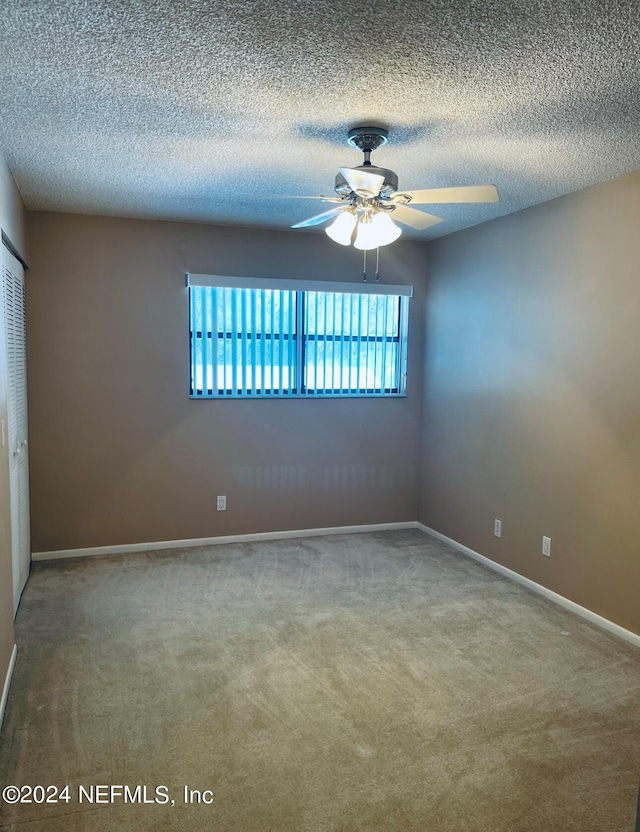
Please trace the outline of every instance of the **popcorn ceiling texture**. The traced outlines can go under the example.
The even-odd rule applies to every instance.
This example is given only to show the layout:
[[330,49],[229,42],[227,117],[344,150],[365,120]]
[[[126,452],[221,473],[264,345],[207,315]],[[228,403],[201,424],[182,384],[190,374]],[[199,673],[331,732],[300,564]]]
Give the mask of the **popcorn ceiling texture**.
[[374,154],[373,162],[396,171],[401,189],[496,183],[502,199],[495,205],[425,207],[446,220],[423,233],[403,227],[406,235],[427,240],[640,168],[640,18],[635,0],[592,2],[475,0],[353,0],[349,3],[314,0],[231,0],[164,2],[149,0],[10,0],[0,12],[1,107],[0,144],[28,208],[283,228],[325,209],[324,203],[273,197],[331,194],[337,168],[361,164],[362,155],[346,143],[347,129],[367,122],[388,127],[389,143]]

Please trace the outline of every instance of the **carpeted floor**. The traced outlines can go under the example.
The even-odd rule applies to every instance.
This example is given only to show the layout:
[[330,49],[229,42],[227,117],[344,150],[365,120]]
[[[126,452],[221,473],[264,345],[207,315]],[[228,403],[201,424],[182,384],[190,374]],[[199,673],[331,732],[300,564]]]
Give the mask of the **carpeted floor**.
[[[319,537],[35,564],[17,618],[18,656],[1,739],[0,784],[69,786],[69,801],[0,806],[0,830],[16,832],[198,831],[248,832],[633,832],[640,775],[640,652],[415,530]],[[200,792],[210,803],[184,803],[184,786]],[[113,793],[96,786],[129,786]]]

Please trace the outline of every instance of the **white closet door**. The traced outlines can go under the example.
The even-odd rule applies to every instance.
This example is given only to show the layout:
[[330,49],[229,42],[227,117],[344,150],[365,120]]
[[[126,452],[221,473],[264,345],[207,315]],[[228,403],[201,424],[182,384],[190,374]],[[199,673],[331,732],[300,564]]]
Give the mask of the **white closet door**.
[[16,611],[29,573],[30,561],[29,469],[27,435],[26,340],[24,271],[21,263],[2,245],[3,296],[7,366],[8,443],[9,449],[13,586],[14,612]]

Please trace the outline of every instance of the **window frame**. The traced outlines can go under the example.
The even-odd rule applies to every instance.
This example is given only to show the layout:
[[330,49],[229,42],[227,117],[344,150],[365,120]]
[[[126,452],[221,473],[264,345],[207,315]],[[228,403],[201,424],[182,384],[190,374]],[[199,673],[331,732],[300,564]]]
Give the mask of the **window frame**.
[[[413,286],[398,284],[362,283],[276,279],[194,274],[187,273],[189,330],[190,398],[197,399],[354,398],[389,398],[406,396],[409,299],[413,296]],[[249,364],[242,364],[242,387],[206,388],[206,366],[203,362],[202,387],[195,387],[196,350],[193,336],[200,339],[204,337],[220,339],[237,338],[240,342],[257,344],[263,339],[294,342],[293,383],[283,387],[281,374],[279,387],[262,389],[256,387],[246,388],[244,370]],[[287,332],[251,332],[229,329],[193,330],[191,288],[269,290],[294,292],[295,313],[290,321],[295,321],[295,329]],[[307,376],[312,365],[305,362],[310,342],[330,344],[334,344],[367,343],[367,363],[369,344],[393,344],[397,351],[394,376],[398,386],[373,388],[349,387],[336,388],[333,375],[335,362],[312,366],[332,367],[331,385],[322,387],[309,386]],[[327,335],[305,331],[305,307],[308,292],[330,294],[383,295],[398,298],[395,334],[341,334],[337,340],[335,333]],[[265,366],[273,368],[279,365],[262,365],[261,379],[264,380]],[[254,361],[258,347],[252,346]],[[381,379],[385,382],[385,371],[383,366]],[[280,369],[286,367],[281,358]]]

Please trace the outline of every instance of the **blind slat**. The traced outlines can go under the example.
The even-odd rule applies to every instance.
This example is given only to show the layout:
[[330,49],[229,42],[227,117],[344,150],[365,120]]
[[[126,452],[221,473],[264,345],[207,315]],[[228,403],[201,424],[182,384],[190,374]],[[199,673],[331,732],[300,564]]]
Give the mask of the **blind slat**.
[[[365,393],[368,393],[370,385],[369,384],[369,376],[370,368],[369,364],[370,360],[370,343],[367,338],[365,341]],[[369,328],[370,314],[370,296],[367,295],[364,299],[364,303],[366,310],[365,318],[366,322],[366,331],[368,332]]]
[[204,293],[200,292],[200,325],[202,332],[199,345],[200,347],[199,354],[201,370],[203,395],[206,395],[206,359],[205,350],[206,334],[204,329],[203,308],[205,297]]
[[267,359],[267,346],[266,333],[267,329],[266,324],[266,296],[267,294],[264,290],[260,292],[261,302],[261,379],[260,388],[263,394],[265,393],[267,388],[266,375]]
[[245,291],[243,290],[237,293],[238,303],[238,328],[237,333],[239,337],[235,339],[237,343],[238,350],[237,359],[237,368],[239,388],[240,393],[244,394],[246,390],[246,364],[245,357],[246,335],[245,295]]
[[295,371],[295,364],[297,348],[297,335],[295,322],[296,306],[296,297],[295,293],[289,293],[289,345],[288,360],[289,388],[295,389],[297,385]]
[[336,347],[336,324],[337,320],[336,305],[337,294],[332,292],[332,333],[331,356],[331,390],[335,390],[335,369]]
[[279,292],[279,329],[278,352],[279,389],[280,395],[283,395],[284,371],[284,351],[285,345],[284,316],[285,292]]
[[387,370],[386,357],[387,337],[388,316],[389,298],[384,298],[383,303],[383,324],[382,328],[383,336],[381,347],[381,374],[382,378],[381,383],[381,389],[383,393],[387,387]]
[[314,386],[316,393],[323,394],[324,391],[321,389],[324,383],[324,375],[322,380],[323,384],[319,384],[319,378],[321,370],[319,350],[319,311],[321,303],[321,298],[324,300],[323,296],[318,293],[315,293],[315,326],[314,330],[315,342],[314,366],[315,370],[314,379]]
[[190,330],[191,375],[191,396],[197,396],[202,394],[196,377],[197,363],[196,355],[197,335],[197,328],[195,324],[196,308],[197,304],[196,289],[189,289],[189,308]]
[[378,360],[379,348],[377,339],[377,335],[379,330],[380,316],[380,308],[379,297],[376,297],[374,303],[374,334],[376,335],[376,339],[373,344],[373,364],[372,389],[375,393],[379,391],[379,386],[377,383],[377,376],[379,363]]
[[238,386],[238,340],[236,336],[238,331],[238,309],[241,292],[233,292],[231,298],[231,307],[232,311],[231,330],[232,358],[231,368],[232,384],[233,391],[237,394],[239,393]]
[[[216,381],[215,376],[214,349],[217,348],[217,342],[214,346],[214,338],[208,334],[213,332],[213,308],[212,299],[205,293],[203,299],[203,335],[202,339],[204,351],[203,364],[203,389],[213,392]],[[211,371],[211,378],[208,377]]]
[[340,370],[340,391],[342,394],[345,390],[344,363],[345,332],[345,308],[347,304],[347,296],[341,296],[341,328],[340,351],[340,360],[339,364]]
[[252,328],[253,334],[251,340],[251,378],[250,393],[254,395],[257,391],[257,347],[256,304],[256,292],[251,292],[250,295]]
[[228,311],[227,304],[227,293],[225,289],[220,289],[213,294],[216,301],[220,298],[222,299],[221,308],[222,306],[222,321],[219,331],[222,335],[223,380],[222,389],[223,396],[230,387],[231,380],[228,376],[228,369],[229,363],[228,356],[228,352],[231,346],[226,337],[226,332],[227,326],[226,324]]
[[359,396],[362,392],[362,341],[361,335],[362,331],[362,313],[363,297],[359,295],[358,302],[358,321],[356,353],[357,358],[356,363],[356,391]]

